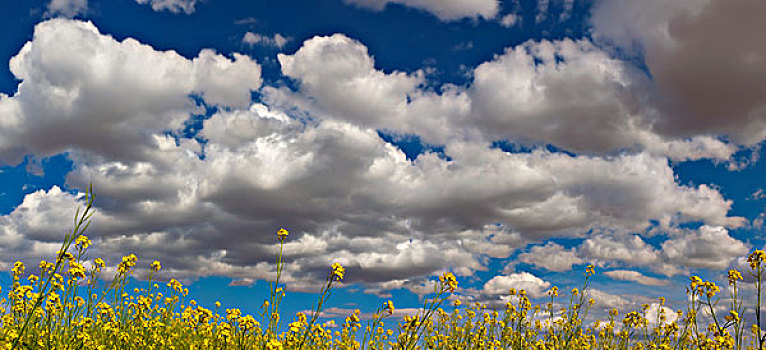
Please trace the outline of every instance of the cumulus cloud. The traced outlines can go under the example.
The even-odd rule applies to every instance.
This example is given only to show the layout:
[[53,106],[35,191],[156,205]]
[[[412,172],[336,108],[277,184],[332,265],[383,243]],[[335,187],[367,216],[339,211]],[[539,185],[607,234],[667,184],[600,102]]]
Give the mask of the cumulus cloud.
[[566,249],[562,246],[553,242],[549,242],[545,245],[541,246],[532,246],[529,251],[518,255],[517,260],[525,263],[530,264],[552,271],[562,272],[571,270],[573,265],[582,263],[583,261],[577,254],[574,248]]
[[[725,227],[704,225],[696,230],[671,230],[674,232],[670,238],[663,241],[659,247],[648,244],[638,235],[630,236],[599,235],[586,239],[578,248],[579,254],[584,258],[591,259],[600,265],[611,266],[646,266],[656,272],[669,276],[684,273],[690,268],[702,268],[714,270],[722,270],[728,267],[736,258],[745,254],[749,249],[746,244],[729,235]],[[645,276],[629,271],[619,271],[608,274],[612,278],[637,281],[652,282]]]
[[525,290],[531,298],[538,298],[544,296],[546,291],[550,288],[551,283],[540,278],[528,272],[522,272],[506,275],[500,275],[494,277],[485,283],[481,291],[483,294],[494,295],[508,295],[510,288],[514,288],[517,290]]
[[258,88],[261,82],[260,66],[246,55],[233,54],[233,60],[205,49],[194,60],[189,60],[172,51],[161,52],[130,38],[120,41],[100,33],[93,23],[58,19],[37,24],[33,37],[10,62],[11,72],[23,82],[13,97],[0,96],[0,109],[7,113],[3,120],[3,138],[0,142],[0,156],[9,163],[17,163],[24,154],[33,153],[40,156],[52,155],[74,147],[117,159],[145,159],[153,141],[153,134],[179,127],[196,108],[189,96],[193,94],[201,95],[210,103],[237,107],[249,105],[250,91]]
[[269,88],[265,90],[271,104],[309,108],[314,116],[343,120],[363,125],[421,136],[429,143],[443,144],[455,139],[505,140],[534,144],[549,143],[571,151],[594,153],[608,153],[622,150],[647,151],[681,161],[708,158],[728,160],[738,147],[707,135],[684,138],[666,138],[652,130],[657,113],[653,88],[645,75],[630,64],[613,58],[587,40],[575,41],[570,40],[530,42],[508,49],[501,55],[476,67],[470,87],[446,85],[436,92],[425,88],[424,73],[420,70],[409,73],[395,71],[388,73],[376,69],[374,60],[364,45],[341,34],[326,37],[316,37],[306,41],[294,55],[278,55],[283,74],[297,80],[300,86],[299,94]]
[[495,17],[499,9],[499,2],[496,0],[344,0],[345,2],[376,11],[382,11],[389,4],[397,4],[422,10],[430,13],[444,21],[450,21],[459,20],[465,18],[478,18],[491,19]]
[[654,247],[648,244],[639,235],[617,237],[609,235],[597,235],[584,241],[578,249],[581,254],[586,257],[601,265],[605,265],[611,261],[618,261],[626,264],[629,266],[646,266],[651,265],[657,262],[659,258],[659,253]]
[[764,2],[756,0],[730,2],[719,0],[704,1],[651,1],[639,4],[629,1],[599,1],[594,8],[592,19],[595,38],[640,51],[644,56],[658,91],[664,98],[662,118],[658,120],[657,129],[667,135],[724,134],[741,143],[752,145],[766,138],[766,78],[766,46],[757,34],[766,30],[766,23],[757,15],[766,11]]
[[721,227],[702,226],[699,230],[689,233],[682,234],[675,238],[670,239],[662,243],[662,249],[663,255],[670,263],[695,268],[704,268],[716,270],[722,270],[727,268],[734,260],[734,259],[747,253],[749,248],[746,244],[730,236],[725,228]]
[[602,310],[615,308],[619,310],[624,310],[628,309],[637,303],[633,300],[629,300],[627,295],[618,295],[594,288],[590,288],[586,290],[586,296],[593,299],[595,303],[595,307]]
[[401,72],[385,73],[375,69],[373,58],[369,56],[366,46],[342,34],[336,34],[328,37],[315,37],[306,41],[300,49],[293,55],[278,54],[278,58],[283,74],[299,81],[302,92],[316,100],[319,108],[326,113],[340,119],[368,126],[378,126],[381,120],[393,117],[400,120],[400,125],[406,123],[403,116],[396,117],[397,112],[407,108],[408,94],[414,94],[418,85],[423,84],[423,75],[417,74],[409,75]]
[[74,195],[64,192],[59,188],[55,186],[48,191],[41,190],[26,195],[22,203],[13,210],[10,214],[0,217],[0,241],[4,247],[0,251],[0,265],[4,268],[11,266],[13,262],[17,260],[28,261],[42,257],[51,258],[60,247],[60,242],[67,230],[71,228],[74,206],[83,195]]
[[713,157],[727,160],[736,149],[715,139],[665,140],[654,132],[651,125],[657,115],[655,97],[651,85],[644,74],[628,63],[614,58],[586,40],[576,41],[565,39],[561,41],[528,42],[513,48],[476,68],[470,93],[474,117],[469,122],[480,127],[487,138],[551,143],[563,148],[580,152],[605,152],[621,149],[642,148],[676,158],[688,158]]
[[[636,163],[642,157],[611,161],[546,153],[510,154],[484,147],[451,151],[452,165],[432,154],[412,163],[398,150],[382,141],[374,130],[360,129],[344,123],[325,123],[308,127],[281,114],[256,105],[249,111],[220,112],[204,123],[203,136],[208,139],[204,160],[197,156],[198,149],[190,139],[177,145],[171,137],[156,137],[152,162],[127,163],[75,156],[78,167],[67,179],[74,186],[83,186],[92,179],[99,194],[101,219],[93,227],[114,255],[136,250],[150,258],[163,258],[170,271],[187,276],[219,274],[241,279],[269,278],[275,228],[288,224],[293,233],[287,251],[287,281],[300,289],[305,280],[321,280],[330,264],[337,260],[348,267],[349,281],[375,283],[430,275],[448,268],[464,276],[485,268],[480,255],[506,258],[527,240],[588,230],[595,223],[631,230],[646,225],[643,215],[658,216],[663,212],[637,208],[638,203],[626,202],[624,211],[613,208],[621,204],[597,201],[599,184],[607,182],[593,176],[617,162]],[[570,161],[570,179],[561,178],[558,185],[546,179]],[[699,201],[698,189],[676,186],[671,176],[669,185]],[[685,211],[692,206],[676,202],[670,211]],[[726,221],[726,203],[722,201],[722,219]],[[577,192],[587,182],[593,190]],[[659,198],[649,197],[644,204],[654,204]],[[46,213],[54,209],[52,205],[41,207]],[[643,182],[627,179],[623,185]],[[647,188],[637,187],[637,192],[648,193]],[[592,169],[582,173],[577,167]],[[501,221],[501,226],[487,224]]]
[[162,11],[166,10],[175,13],[180,13],[191,14],[195,11],[195,7],[199,0],[136,0],[137,3],[142,4],[150,4],[154,11]]
[[670,281],[647,276],[637,271],[631,270],[613,270],[604,272],[604,275],[616,280],[629,281],[635,282],[643,285],[656,286],[661,286],[668,285]]

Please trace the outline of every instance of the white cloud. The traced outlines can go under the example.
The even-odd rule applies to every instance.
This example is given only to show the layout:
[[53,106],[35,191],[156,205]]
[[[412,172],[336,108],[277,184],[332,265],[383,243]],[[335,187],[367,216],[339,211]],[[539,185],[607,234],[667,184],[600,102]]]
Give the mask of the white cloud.
[[247,107],[251,101],[250,92],[259,88],[261,84],[261,67],[248,56],[235,53],[232,60],[217,54],[213,51],[207,49],[201,51],[198,57],[194,58],[193,63],[195,88],[195,92],[201,94],[205,101],[211,104],[239,107]]
[[280,34],[276,33],[271,37],[251,32],[246,32],[242,40],[243,43],[253,46],[254,45],[259,45],[275,47],[280,49],[284,47],[291,39]]
[[572,265],[584,263],[583,261],[577,254],[574,248],[567,250],[563,246],[549,241],[546,245],[540,246],[534,246],[530,248],[528,252],[524,252],[517,257],[517,260],[525,263],[534,265],[552,271],[562,272],[572,270]]
[[561,41],[529,42],[507,50],[504,54],[476,67],[470,93],[474,117],[465,121],[479,126],[486,138],[551,143],[563,148],[580,152],[605,152],[618,149],[642,148],[680,160],[707,157],[728,160],[736,148],[709,137],[687,141],[667,140],[652,131],[652,123],[657,113],[651,85],[645,75],[626,62],[613,58],[587,40],[575,41],[565,39]]
[[636,151],[644,150],[680,161],[707,158],[728,160],[738,147],[706,135],[680,139],[665,138],[652,130],[656,114],[651,84],[644,74],[627,63],[613,58],[589,42],[572,40],[531,42],[507,49],[505,53],[476,67],[470,88],[447,85],[437,92],[424,88],[425,80],[423,71],[408,73],[396,71],[388,73],[376,69],[374,60],[363,44],[340,34],[327,37],[316,37],[306,41],[294,55],[278,55],[283,74],[299,81],[300,91],[295,93],[281,89],[265,88],[268,103],[286,108],[309,109],[313,117],[342,120],[366,126],[419,135],[427,142],[443,144],[455,139],[478,139],[487,142],[503,139],[531,144],[550,143],[571,151],[591,153],[606,153],[624,150]]
[[507,275],[500,275],[494,277],[485,283],[481,291],[483,294],[496,295],[507,295],[510,288],[514,288],[517,290],[525,290],[531,298],[538,298],[543,296],[552,284],[528,272],[521,272]]
[[21,204],[7,215],[0,217],[0,241],[3,247],[0,251],[0,260],[6,265],[18,260],[28,261],[34,257],[45,256],[49,259],[57,250],[67,230],[71,230],[72,217],[74,216],[74,205],[83,195],[74,196],[61,190],[55,186],[49,191],[37,191],[26,195]]
[[626,236],[597,235],[586,240],[581,244],[578,250],[583,257],[600,265],[606,265],[612,263],[621,263],[630,266],[654,266],[660,261],[659,252],[655,248],[648,244],[637,235]]
[[66,17],[74,17],[77,15],[81,15],[86,13],[88,9],[88,0],[50,0],[47,6],[47,15],[60,15]]
[[[641,266],[648,267],[655,272],[668,276],[686,273],[689,268],[703,268],[713,270],[722,270],[727,268],[736,258],[745,254],[748,250],[748,245],[730,236],[725,227],[704,225],[696,230],[672,230],[672,237],[662,242],[659,249],[648,244],[638,236],[599,235],[586,239],[578,248],[579,254],[585,259],[590,259],[602,265],[613,266]],[[618,279],[651,282],[648,278],[632,271],[612,272],[609,276]]]
[[278,54],[278,58],[284,75],[299,80],[301,89],[304,93],[316,99],[320,107],[328,113],[339,118],[364,125],[379,125],[379,120],[407,107],[407,94],[415,92],[416,87],[424,81],[422,75],[410,75],[399,72],[387,74],[375,69],[373,59],[368,55],[367,48],[360,43],[340,34],[336,34],[328,37],[315,37],[306,41],[300,49],[293,55]]
[[186,14],[190,14],[195,11],[195,7],[199,0],[136,0],[137,3],[142,4],[150,4],[154,11],[161,11],[165,10],[169,11],[173,13],[178,13],[183,12]]
[[734,259],[747,253],[749,248],[746,244],[730,236],[725,228],[716,226],[703,226],[698,230],[683,234],[662,243],[662,249],[663,255],[670,263],[695,268],[703,268],[715,270],[725,270],[734,260]]
[[635,282],[643,285],[656,286],[661,286],[668,285],[670,281],[647,276],[637,271],[629,270],[613,270],[604,272],[604,275],[616,280],[629,281]]
[[120,41],[100,33],[92,23],[59,19],[54,19],[36,25],[33,40],[27,43],[10,62],[11,73],[24,82],[13,97],[0,97],[0,109],[10,112],[8,119],[4,118],[2,134],[7,133],[0,143],[0,154],[11,163],[18,162],[25,153],[33,153],[40,156],[55,154],[73,147],[120,159],[145,159],[153,141],[152,134],[179,127],[196,108],[188,95],[200,93],[209,103],[233,106],[247,106],[250,101],[250,91],[260,87],[260,66],[246,56],[235,54],[233,61],[204,49],[195,60],[189,60],[172,51],[161,52],[130,38]]
[[[447,267],[464,276],[485,268],[477,253],[504,259],[530,239],[587,231],[595,223],[631,230],[646,225],[644,215],[633,200],[624,204],[595,201],[604,179],[592,174],[604,174],[612,162],[637,163],[638,157],[612,161],[539,153],[513,155],[485,148],[455,149],[451,165],[432,155],[411,164],[401,152],[383,142],[373,130],[359,129],[344,123],[325,122],[317,126],[303,126],[281,114],[256,105],[249,111],[222,112],[205,122],[202,135],[208,138],[204,159],[197,158],[193,140],[176,145],[172,138],[157,137],[151,162],[124,162],[75,157],[77,167],[67,180],[75,186],[82,186],[92,178],[100,201],[111,205],[100,208],[102,220],[93,226],[114,255],[140,250],[146,257],[169,259],[165,265],[179,275],[195,276],[217,273],[240,279],[269,278],[269,262],[273,256],[273,230],[287,224],[293,233],[287,250],[288,272],[285,280],[296,288],[312,289],[308,281],[322,280],[331,262],[338,261],[347,266],[350,281],[373,283],[429,276]],[[572,178],[559,178],[558,184],[545,180],[555,173],[568,173]],[[518,230],[499,229],[489,222],[503,222],[503,226]],[[689,205],[677,202],[672,210],[684,210]],[[694,198],[695,189],[678,187],[677,191],[687,191]],[[654,183],[635,189],[644,194]],[[643,182],[627,178],[622,186]],[[571,193],[587,183],[591,189]],[[653,203],[660,199],[649,196],[644,203]],[[630,204],[622,210],[613,207]],[[186,259],[190,253],[198,259]]]
[[450,21],[459,20],[463,18],[478,18],[491,19],[495,17],[499,9],[499,2],[496,0],[344,0],[345,2],[377,11],[382,11],[389,3],[402,5],[426,11],[431,13],[443,21]]
[[636,304],[635,302],[626,298],[626,296],[618,295],[594,288],[589,288],[586,292],[586,297],[594,299],[596,308],[605,309],[611,309],[615,308],[621,311],[628,309]]

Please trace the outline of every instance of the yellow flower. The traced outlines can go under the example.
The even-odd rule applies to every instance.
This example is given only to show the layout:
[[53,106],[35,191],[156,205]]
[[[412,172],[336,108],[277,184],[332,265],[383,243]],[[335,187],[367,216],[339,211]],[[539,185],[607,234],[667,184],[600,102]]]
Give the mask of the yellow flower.
[[12,271],[13,275],[19,276],[23,274],[25,270],[25,268],[24,264],[20,261],[16,261],[13,266]]
[[72,261],[74,260],[74,256],[69,252],[61,251],[60,249],[57,254],[57,261],[62,261],[65,259],[68,261]]
[[85,269],[82,264],[73,261],[69,263],[69,274],[74,278],[85,278]]
[[161,269],[161,265],[159,261],[156,260],[152,262],[151,267],[155,272],[157,272]]
[[332,274],[331,278],[333,278],[341,281],[344,279],[345,273],[345,269],[341,264],[336,262],[332,264]]
[[76,246],[80,247],[82,249],[87,249],[91,243],[90,239],[86,236],[84,235],[80,235],[76,240]]
[[730,269],[728,272],[728,280],[730,285],[734,285],[735,284],[737,280],[743,280],[742,276],[740,272],[734,269]]
[[765,259],[766,261],[766,252],[765,254],[763,250],[755,250],[754,252],[749,255],[747,260],[750,265],[752,269],[756,269]]
[[131,255],[125,256],[123,257],[121,262],[118,265],[118,271],[120,274],[124,274],[129,272],[132,267],[136,265],[137,257],[133,254],[129,254]]
[[100,272],[105,266],[105,261],[100,258],[96,258],[94,261],[94,263],[96,270]]
[[268,341],[266,345],[266,350],[283,350],[283,344],[279,341],[275,339],[272,339]]
[[394,310],[394,306],[392,301],[390,300],[389,300],[384,303],[384,308],[388,310],[389,315],[393,314]]
[[455,299],[455,301],[453,303],[454,306],[457,307],[461,305],[463,303],[459,300],[461,299]]
[[279,239],[283,239],[287,237],[289,235],[289,231],[283,228],[280,228],[276,233],[279,238]]
[[454,292],[456,290],[458,283],[455,276],[450,272],[446,272],[441,276],[439,277],[440,281],[450,292]]

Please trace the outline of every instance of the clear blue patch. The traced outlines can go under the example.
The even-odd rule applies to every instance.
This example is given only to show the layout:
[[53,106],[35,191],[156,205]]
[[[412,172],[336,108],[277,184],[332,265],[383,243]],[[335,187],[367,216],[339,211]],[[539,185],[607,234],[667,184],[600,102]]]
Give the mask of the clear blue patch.
[[11,166],[7,165],[0,167],[0,215],[7,215],[17,206],[22,202],[25,195],[40,190],[48,190],[55,185],[66,191],[65,180],[66,175],[73,170],[73,162],[69,160],[67,154],[63,153],[55,156],[36,160],[29,156],[25,157],[24,161],[15,166]]
[[538,148],[535,146],[531,146],[519,143],[511,142],[507,140],[492,141],[490,148],[495,149],[499,149],[505,152],[510,153],[530,153]]
[[438,157],[447,161],[451,161],[453,159],[444,153],[444,146],[438,146],[424,143],[420,137],[416,135],[408,134],[404,135],[386,132],[387,131],[378,130],[379,137],[388,143],[393,145],[402,151],[406,156],[408,160],[413,161],[420,155],[426,153],[435,153]]
[[[741,170],[730,171],[724,163],[716,164],[708,160],[700,160],[671,164],[680,184],[696,187],[703,184],[719,189],[724,198],[734,200],[729,215],[742,216],[752,220],[764,211],[764,205],[766,201],[752,198],[753,194],[760,189],[766,190],[763,179],[766,178],[766,164],[762,161],[757,161]],[[744,150],[734,155],[738,159],[749,159],[752,155],[750,150]],[[760,149],[758,155],[759,159],[766,156],[766,150]]]

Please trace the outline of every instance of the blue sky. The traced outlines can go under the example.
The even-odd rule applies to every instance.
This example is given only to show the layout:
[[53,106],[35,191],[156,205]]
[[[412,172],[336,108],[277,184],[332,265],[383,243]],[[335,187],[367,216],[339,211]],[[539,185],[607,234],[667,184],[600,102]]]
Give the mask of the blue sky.
[[538,298],[552,285],[569,288],[579,285],[585,265],[595,263],[599,272],[592,287],[598,308],[631,308],[662,295],[680,304],[685,300],[683,286],[691,273],[722,281],[725,269],[746,267],[742,260],[750,250],[763,247],[764,173],[761,144],[766,137],[766,48],[757,36],[764,5],[756,0],[664,1],[582,0],[478,1],[355,0],[255,2],[220,0],[48,0],[6,3],[0,15],[0,149],[0,268],[20,259],[31,263],[53,253],[89,181],[94,183],[97,213],[91,231],[96,254],[115,264],[120,256],[135,252],[142,261],[163,260],[163,278],[183,278],[199,301],[255,310],[273,273],[274,232],[282,226],[292,231],[287,248],[286,286],[297,293],[285,301],[292,312],[307,307],[332,261],[348,266],[348,280],[331,301],[339,314],[357,307],[367,313],[392,296],[400,308],[415,307],[432,277],[449,270],[460,276],[459,298],[497,304],[509,287],[524,288]]

